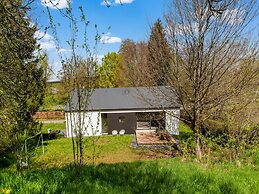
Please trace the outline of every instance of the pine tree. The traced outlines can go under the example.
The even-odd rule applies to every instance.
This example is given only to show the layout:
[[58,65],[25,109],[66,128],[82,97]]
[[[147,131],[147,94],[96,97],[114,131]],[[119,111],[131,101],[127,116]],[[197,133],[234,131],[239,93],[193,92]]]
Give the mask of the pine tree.
[[149,50],[148,59],[148,64],[153,70],[153,84],[156,85],[165,85],[167,84],[168,72],[170,65],[170,48],[166,39],[164,29],[163,27],[160,19],[158,19],[154,24],[151,30],[151,33],[148,44],[148,52]]

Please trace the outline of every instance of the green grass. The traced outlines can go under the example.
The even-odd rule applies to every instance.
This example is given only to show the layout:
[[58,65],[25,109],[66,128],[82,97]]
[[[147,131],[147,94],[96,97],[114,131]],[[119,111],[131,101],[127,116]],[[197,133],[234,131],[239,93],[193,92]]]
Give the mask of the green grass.
[[[105,163],[126,162],[130,162],[147,158],[142,151],[137,149],[133,149],[130,147],[133,137],[130,135],[126,135],[122,136],[104,136],[92,138],[84,138],[84,160],[86,164],[90,164],[94,162],[92,158],[94,154],[92,140],[96,140],[95,151],[95,155],[96,163]],[[45,152],[43,155],[41,147],[37,147],[37,154],[33,156],[32,160],[33,162],[32,164],[33,168],[43,168],[62,167],[67,165],[73,162],[73,158],[72,143],[71,138],[60,138],[62,139],[50,140],[45,142],[44,150]]]
[[[93,139],[97,140],[96,146],[97,163],[105,163],[126,162],[130,162],[138,160],[144,160],[148,158],[154,158],[153,155],[156,154],[148,150],[133,149],[130,147],[133,137],[130,135],[126,135],[122,136],[102,136]],[[41,155],[41,149],[38,148],[39,151],[37,155],[33,157],[34,167],[62,167],[69,164],[73,161],[72,142],[70,138],[61,138],[63,139],[51,140],[45,142],[45,153]],[[92,163],[91,158],[93,154],[93,147],[92,143],[93,138],[85,138],[84,140],[85,152],[84,156],[86,164]],[[43,123],[42,130],[43,133],[47,133],[47,129],[58,130],[65,129],[65,123]],[[181,122],[180,125],[180,139],[183,136],[187,138],[193,134],[193,133],[187,125]]]
[[[42,154],[41,146],[37,148],[36,153],[32,156],[30,164],[30,169],[24,171],[21,177],[16,176],[14,169],[14,165],[8,169],[0,170],[0,194],[2,189],[10,189],[12,193],[76,193],[130,193],[234,193],[259,193],[259,181],[258,164],[244,166],[244,164],[238,166],[233,163],[204,164],[198,163],[193,160],[183,160],[179,158],[153,159],[152,154],[156,156],[160,155],[152,150],[134,149],[130,147],[132,140],[132,135],[125,135],[123,136],[106,136],[84,139],[84,166],[77,168],[72,167],[73,157],[71,139],[67,138],[46,141],[44,147],[45,153]],[[187,136],[193,135],[188,126],[181,123],[180,127],[180,131]],[[92,164],[93,148],[92,141],[96,140],[96,166]],[[54,130],[53,123],[43,125],[46,127],[51,125]]]
[[193,132],[190,127],[186,124],[184,122],[180,121],[179,130],[179,136],[175,138],[178,138],[182,140],[185,140],[192,136],[193,136],[194,133]]
[[10,173],[5,172],[0,175],[0,189],[10,189],[14,193],[71,193],[107,193],[170,193],[259,193],[259,180],[258,174],[250,167],[238,168],[232,165],[225,165],[206,167],[194,162],[183,162],[177,157],[172,159],[165,159],[152,161],[125,163],[107,164],[100,164],[96,166],[85,166],[76,169],[71,166],[67,166],[59,169],[51,169],[27,171],[20,177]]
[[62,130],[66,129],[66,125],[64,121],[63,123],[42,123],[42,125],[41,132],[43,133],[47,133],[48,128],[49,129],[54,130]]

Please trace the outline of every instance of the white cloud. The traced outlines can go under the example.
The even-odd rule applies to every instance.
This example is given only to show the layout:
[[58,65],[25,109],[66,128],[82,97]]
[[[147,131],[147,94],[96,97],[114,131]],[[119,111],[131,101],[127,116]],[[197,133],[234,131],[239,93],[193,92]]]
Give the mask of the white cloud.
[[73,50],[61,48],[57,51],[61,53],[67,52],[71,52]]
[[129,4],[133,3],[134,0],[103,0],[101,3],[101,5],[106,6],[113,6],[119,4]]
[[48,50],[55,49],[56,47],[56,45],[54,39],[50,34],[42,32],[43,31],[36,31],[34,36],[37,40],[37,41],[40,45],[40,47],[44,50]]
[[102,34],[100,41],[104,44],[121,43],[119,42],[123,41],[120,39],[122,38],[116,37],[111,36],[111,33],[107,33],[103,35]]
[[69,4],[71,0],[41,0],[41,4],[46,7],[48,7],[54,9],[63,9],[68,7],[68,3]]
[[133,2],[135,0],[115,0],[115,3],[118,4],[129,4]]
[[[40,44],[40,48],[44,50],[50,50],[57,49],[57,47],[55,43],[54,37],[51,35],[47,33],[40,31],[36,31],[34,35],[34,36],[36,39],[38,44]],[[62,53],[66,52],[70,52],[72,50],[61,48],[60,47],[57,51],[57,52]]]

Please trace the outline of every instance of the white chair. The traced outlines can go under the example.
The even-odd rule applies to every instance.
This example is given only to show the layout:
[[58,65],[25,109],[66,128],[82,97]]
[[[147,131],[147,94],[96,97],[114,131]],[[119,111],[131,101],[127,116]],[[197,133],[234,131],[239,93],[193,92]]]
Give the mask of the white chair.
[[117,135],[118,133],[118,131],[116,130],[112,130],[112,135]]
[[125,130],[123,129],[119,131],[120,136],[121,135],[124,135],[125,134]]

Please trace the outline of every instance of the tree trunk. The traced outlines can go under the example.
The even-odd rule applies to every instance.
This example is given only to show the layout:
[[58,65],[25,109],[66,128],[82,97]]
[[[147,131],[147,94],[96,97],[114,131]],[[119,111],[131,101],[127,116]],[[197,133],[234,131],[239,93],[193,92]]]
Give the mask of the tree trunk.
[[198,160],[200,161],[202,159],[202,155],[201,142],[200,134],[198,132],[196,135],[196,155]]
[[82,138],[82,134],[80,130],[79,144],[80,156],[80,163],[79,161],[80,165],[82,165],[83,159],[83,145],[81,144],[83,144],[82,140],[83,142]]
[[16,153],[16,173],[19,177],[21,174],[22,168],[21,164],[22,166],[21,162],[21,158],[18,150]]
[[78,166],[79,158],[79,145],[78,138],[77,136],[76,143],[76,158],[77,164]]
[[202,158],[202,147],[201,149],[202,142],[201,138],[200,134],[201,136],[201,131],[200,116],[199,111],[195,111],[195,115],[192,126],[193,128],[194,134],[195,132],[196,144],[196,156],[198,160],[201,160]]
[[74,164],[76,164],[76,159],[75,148],[75,144],[73,134],[72,132],[72,144],[73,152]]
[[[74,161],[74,165],[76,165],[76,158],[75,147],[74,132],[74,128],[72,127],[74,127],[72,123],[72,119],[75,120],[74,116],[73,114],[72,116],[72,111],[69,112],[70,120],[70,127],[72,135],[72,139],[71,137],[72,142],[73,156]],[[69,107],[72,107],[70,99],[69,100]],[[73,116],[73,118],[71,117]]]

